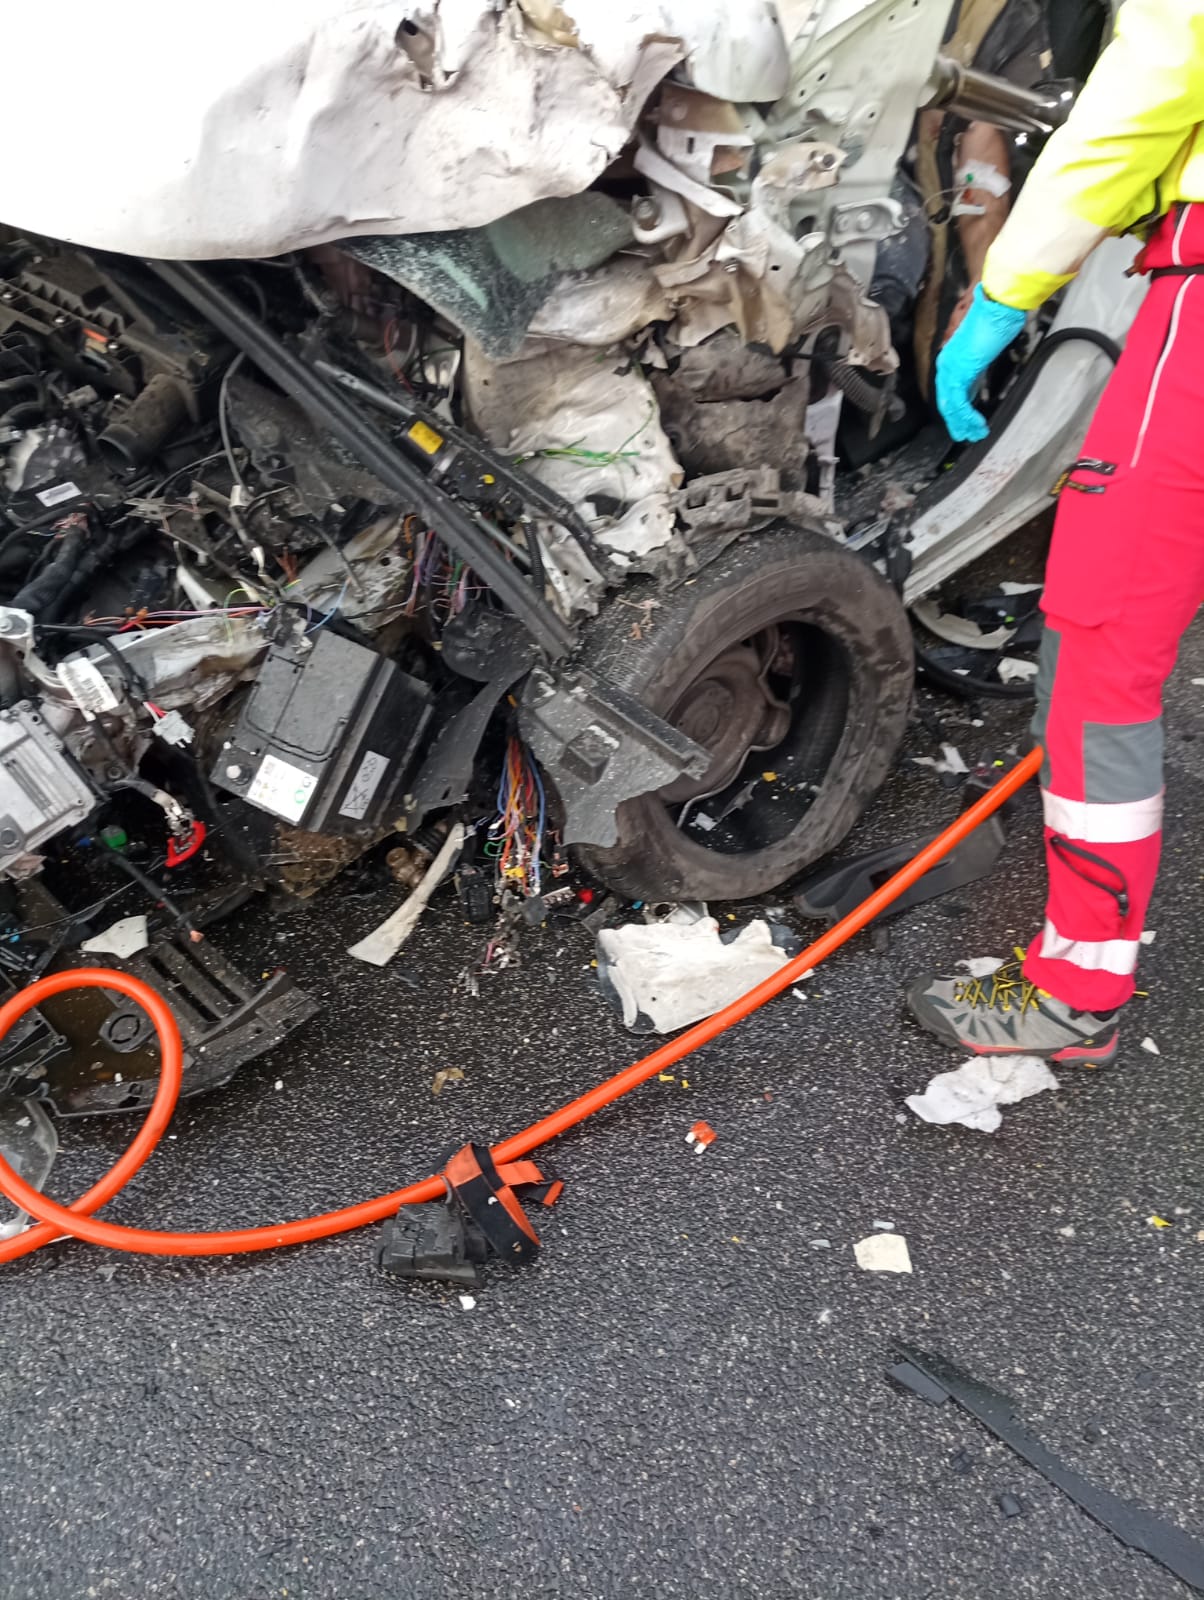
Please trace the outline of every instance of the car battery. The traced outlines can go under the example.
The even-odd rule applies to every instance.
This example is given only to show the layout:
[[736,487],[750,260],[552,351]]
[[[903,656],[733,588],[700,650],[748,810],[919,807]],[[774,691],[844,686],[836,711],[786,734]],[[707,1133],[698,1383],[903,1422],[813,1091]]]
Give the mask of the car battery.
[[210,774],[215,784],[261,810],[307,831],[349,835],[367,833],[392,819],[399,793],[431,715],[431,690],[387,658],[342,635],[324,629],[312,635],[298,632],[272,647]]

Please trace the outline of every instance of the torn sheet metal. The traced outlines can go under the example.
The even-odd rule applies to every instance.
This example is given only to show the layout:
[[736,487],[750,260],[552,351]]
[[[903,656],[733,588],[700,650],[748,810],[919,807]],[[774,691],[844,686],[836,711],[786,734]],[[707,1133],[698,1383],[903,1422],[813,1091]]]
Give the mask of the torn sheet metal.
[[97,14],[84,0],[61,0],[41,8],[13,8],[4,21],[10,83],[0,106],[0,135],[9,149],[25,148],[30,127],[39,128],[37,161],[8,161],[0,175],[0,217],[13,226],[94,247],[169,258],[265,256],[358,234],[395,234],[478,227],[541,198],[582,192],[625,146],[648,94],[683,59],[698,86],[725,99],[773,100],[786,88],[789,67],[784,41],[771,0],[732,6],[725,0],[561,0],[554,6],[508,0],[295,0],[283,8],[213,0],[191,21],[183,63],[178,14],[154,0],[113,0],[104,14],[104,54],[140,92],[116,97],[88,124],[87,157],[91,170],[119,176],[119,183],[81,184],[79,118],[44,116],[45,64],[53,59],[58,103],[83,107],[95,99],[95,52],[62,49],[62,40],[92,38]]
[[726,174],[746,171],[749,159],[748,153],[756,143],[755,131],[763,131],[763,125],[756,112],[669,81],[663,86],[656,113],[657,122],[656,143],[658,148],[675,166],[700,182],[708,184]]
[[775,972],[790,958],[775,942],[769,924],[759,919],[746,925],[729,943],[722,942],[717,921],[708,916],[693,923],[635,923],[599,932],[597,940],[599,974],[604,990],[617,1000],[624,1026],[637,1034],[651,1031],[667,1034],[717,1012]]
[[668,321],[673,314],[668,297],[642,258],[621,254],[595,270],[566,275],[543,301],[529,322],[527,354],[537,349],[536,342],[569,343],[599,348],[617,344],[656,321]]
[[653,182],[705,213],[718,218],[735,218],[743,209],[738,201],[705,183],[680,167],[646,141],[635,154],[634,163],[636,170]]
[[617,80],[632,74],[631,53],[647,39],[637,29],[655,29],[662,37],[680,40],[685,58],[682,73],[696,88],[724,100],[769,101],[784,93],[788,82],[788,53],[775,0],[657,0],[629,0],[622,11],[610,0],[517,0],[523,12],[557,42],[578,46],[598,61]]
[[[833,253],[828,234],[819,224],[818,191],[834,191],[847,156],[831,143],[803,140],[785,144],[768,156],[749,189],[747,206],[737,204],[725,190],[698,181],[699,160],[676,166],[660,149],[644,144],[635,157],[636,168],[663,192],[673,192],[686,205],[694,222],[689,236],[669,246],[673,257],[654,265],[651,270],[680,307],[671,335],[682,346],[693,346],[726,325],[735,324],[746,343],[764,345],[779,353],[801,336],[834,325],[847,333],[849,361],[878,371],[891,372],[897,365],[885,311],[865,296],[862,286]],[[809,231],[799,232],[795,215],[801,205],[817,215]],[[721,162],[723,146],[707,144],[703,162]]]

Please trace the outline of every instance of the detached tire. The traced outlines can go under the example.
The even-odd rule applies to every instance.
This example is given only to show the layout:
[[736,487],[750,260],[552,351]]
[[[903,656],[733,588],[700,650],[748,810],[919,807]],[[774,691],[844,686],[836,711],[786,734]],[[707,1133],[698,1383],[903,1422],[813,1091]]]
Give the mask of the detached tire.
[[713,751],[712,767],[705,778],[624,802],[616,812],[620,838],[614,847],[580,847],[583,866],[617,893],[636,899],[743,899],[771,891],[831,851],[845,836],[886,776],[904,733],[911,701],[913,662],[912,634],[899,597],[869,564],[815,532],[780,523],[740,541],[690,583],[668,592],[649,582],[623,592],[591,625],[580,659]]

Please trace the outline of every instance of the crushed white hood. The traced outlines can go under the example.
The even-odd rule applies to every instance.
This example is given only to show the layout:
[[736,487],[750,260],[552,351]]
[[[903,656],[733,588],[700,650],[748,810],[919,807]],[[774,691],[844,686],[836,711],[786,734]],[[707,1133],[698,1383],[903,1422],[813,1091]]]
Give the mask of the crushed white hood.
[[[4,23],[6,90],[0,101],[0,135],[9,150],[30,152],[0,167],[0,222],[83,245],[170,258],[270,255],[358,234],[424,232],[481,226],[541,198],[581,192],[624,147],[651,89],[679,62],[698,87],[725,97],[770,100],[784,92],[789,70],[785,44],[772,0],[440,0],[214,0],[186,14],[160,0],[112,0],[103,11],[103,54],[122,86],[98,99],[95,6],[82,0],[49,0],[41,7],[9,6]],[[53,62],[54,115],[47,115],[46,63]]]

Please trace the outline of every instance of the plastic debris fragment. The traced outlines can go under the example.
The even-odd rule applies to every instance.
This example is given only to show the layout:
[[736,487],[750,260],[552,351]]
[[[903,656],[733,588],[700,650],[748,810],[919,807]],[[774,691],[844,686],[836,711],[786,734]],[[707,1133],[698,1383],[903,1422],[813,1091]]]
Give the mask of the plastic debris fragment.
[[714,1142],[717,1136],[714,1129],[707,1123],[703,1121],[697,1121],[686,1135],[686,1142],[693,1146],[695,1153],[701,1154]]
[[864,1271],[911,1274],[913,1270],[906,1238],[896,1233],[875,1233],[855,1243],[854,1252],[858,1266]]
[[957,748],[951,744],[946,743],[941,746],[941,757],[920,756],[912,757],[912,761],[917,765],[931,768],[938,773],[956,775],[966,774],[969,770],[963,758]]

